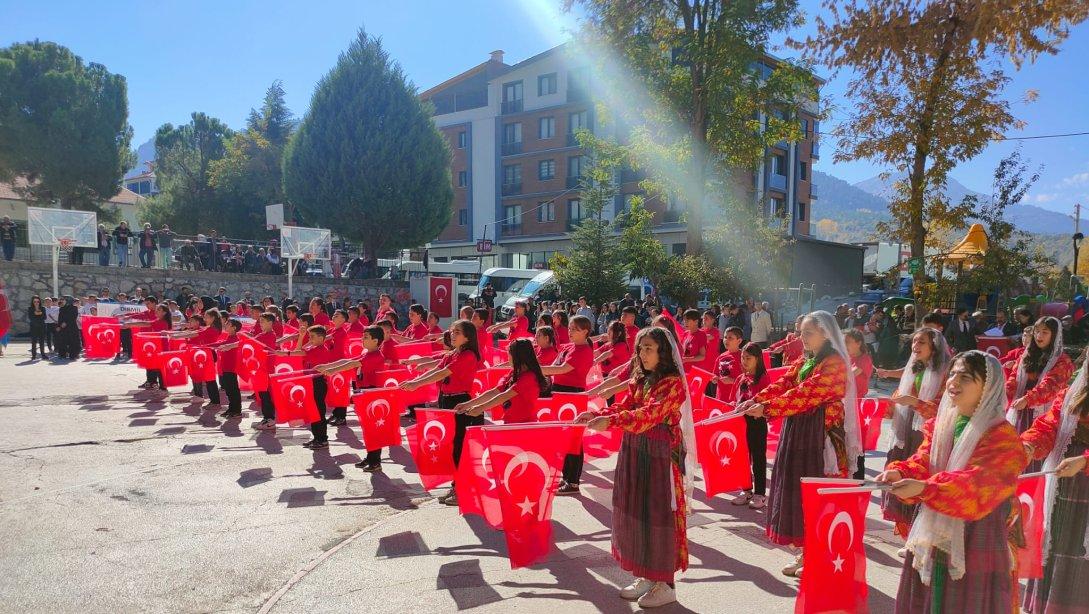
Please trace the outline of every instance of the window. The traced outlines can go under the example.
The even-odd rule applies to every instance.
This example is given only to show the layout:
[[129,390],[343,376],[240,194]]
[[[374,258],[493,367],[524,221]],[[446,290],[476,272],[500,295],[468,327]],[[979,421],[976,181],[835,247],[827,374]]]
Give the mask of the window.
[[620,202],[620,207],[616,213],[621,214],[627,213],[631,211],[633,202],[637,199],[643,199],[643,194],[624,194],[622,199]]
[[679,256],[685,255],[686,251],[686,243],[675,243],[671,245],[672,255]]
[[462,149],[467,147],[468,140],[468,136],[466,131],[459,131],[457,137],[457,148]]
[[786,172],[787,158],[786,154],[780,153],[776,153],[772,155],[772,170],[773,174],[778,175],[785,176]]
[[584,156],[568,156],[567,176],[575,178],[582,176],[583,172]]
[[522,209],[521,205],[504,206],[504,217],[503,226],[510,227],[517,227],[521,225]]
[[504,144],[522,143],[522,125],[519,121],[518,123],[508,123],[503,125],[502,142]]
[[555,117],[541,117],[539,120],[539,139],[552,139],[555,135]]
[[806,221],[806,203],[800,201],[797,206],[798,212],[798,221]]
[[808,180],[808,167],[806,162],[802,161],[799,164],[799,180]]
[[468,223],[468,210],[463,208],[464,209],[459,209],[458,216],[458,224],[461,226],[466,226]]
[[580,129],[590,129],[589,116],[589,111],[587,110],[577,112],[569,113],[568,122],[568,133],[573,134]]
[[458,171],[458,187],[468,187],[468,171]]
[[516,82],[504,84],[503,89],[503,102],[519,102],[523,100],[523,83],[519,81]]
[[581,199],[570,199],[567,201],[568,211],[568,221],[577,221],[583,219],[584,214],[581,202]]
[[541,160],[538,164],[538,176],[539,180],[549,180],[555,178],[555,161],[551,159],[547,160]]
[[778,197],[770,197],[770,212],[773,217],[780,218],[785,218],[787,214],[785,199]]
[[554,201],[538,202],[537,217],[538,222],[550,222],[555,221],[555,205]]
[[809,134],[809,119],[801,119],[801,129],[803,134],[803,138],[808,138]]
[[589,80],[589,67],[581,67],[569,71],[567,76],[568,100],[576,100],[584,98],[588,92]]
[[557,77],[556,73],[549,73],[551,74],[540,75],[538,78],[538,95],[541,96],[553,94],[557,93]]
[[521,182],[521,165],[503,165],[503,184],[507,185],[520,184]]

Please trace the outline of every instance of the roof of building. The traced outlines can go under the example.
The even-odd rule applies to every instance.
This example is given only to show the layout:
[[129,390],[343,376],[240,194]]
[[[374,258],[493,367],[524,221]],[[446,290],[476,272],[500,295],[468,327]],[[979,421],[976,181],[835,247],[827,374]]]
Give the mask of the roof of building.
[[[25,200],[16,190],[17,187],[21,188],[26,186],[26,180],[20,177],[15,179],[14,183],[0,182],[0,199],[9,200]],[[142,201],[143,197],[126,188],[121,187],[119,192],[115,195],[106,201],[111,204],[134,205]]]
[[430,98],[439,92],[451,86],[466,80],[482,72],[486,72],[489,68],[498,69],[505,73],[510,68],[506,63],[492,59],[483,62],[420,93],[418,98],[425,99]]

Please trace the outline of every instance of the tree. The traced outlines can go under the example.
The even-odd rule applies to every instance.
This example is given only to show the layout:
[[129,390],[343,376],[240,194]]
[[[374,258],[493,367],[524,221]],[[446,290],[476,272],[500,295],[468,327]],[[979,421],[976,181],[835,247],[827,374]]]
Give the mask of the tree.
[[644,206],[642,198],[636,198],[631,201],[629,210],[615,221],[620,230],[618,250],[620,254],[622,265],[632,278],[648,278],[655,287],[667,270],[667,256],[662,243],[654,237],[651,231],[653,224],[653,213]]
[[1055,263],[1030,244],[1028,234],[1018,230],[1004,217],[1007,209],[1020,203],[1026,193],[1039,178],[1039,172],[1035,171],[1031,176],[1026,176],[1029,167],[1022,160],[1020,148],[1000,161],[994,172],[993,190],[990,199],[979,199],[973,195],[968,197],[976,212],[972,217],[984,225],[988,238],[988,249],[981,263],[963,277],[966,288],[982,293],[999,292],[1008,294],[1020,279],[1040,276],[1054,267]]
[[[831,14],[830,22],[818,17],[816,34],[799,44],[809,58],[835,70],[844,69],[855,71],[846,91],[852,102],[837,130],[839,145],[835,161],[874,160],[908,174],[891,208],[902,230],[910,239],[912,257],[923,258],[931,219],[943,223],[951,211],[939,197],[949,172],[956,164],[977,156],[990,141],[1012,126],[1019,126],[1001,92],[1010,81],[998,62],[1007,57],[1017,67],[1043,54],[1056,54],[1070,27],[1089,16],[1089,4],[1082,2],[943,0],[919,3],[896,0],[824,0],[823,5]],[[916,288],[923,287],[924,271],[915,273]],[[915,310],[918,318],[925,310]]]
[[668,261],[668,274],[662,276],[661,280],[657,287],[659,293],[672,299],[679,305],[683,307],[695,307],[699,301],[701,293],[705,288],[711,289],[718,272],[712,264],[704,256],[687,254],[680,256],[673,256]]
[[[703,252],[704,210],[708,203],[732,216],[738,208],[753,208],[752,198],[730,198],[737,184],[732,171],[744,168],[746,178],[763,160],[767,146],[782,140],[797,140],[802,136],[794,107],[795,101],[815,99],[815,83],[800,70],[785,61],[767,75],[764,62],[770,37],[798,23],[797,0],[758,0],[734,3],[728,0],[565,0],[565,9],[579,4],[586,14],[584,40],[586,45],[604,44],[605,50],[591,54],[606,61],[615,57],[617,65],[604,67],[602,76],[615,82],[603,89],[608,107],[622,116],[622,122],[635,127],[631,138],[632,148],[667,194],[677,195],[686,208],[688,254]],[[722,247],[744,251],[749,246],[747,241]]]
[[146,208],[149,220],[155,223],[170,223],[172,228],[182,233],[198,233],[217,227],[222,218],[221,203],[212,184],[212,171],[215,163],[227,154],[227,140],[234,134],[224,123],[201,112],[193,112],[190,123],[176,127],[168,123],[160,126],[155,135],[156,160],[155,167],[160,193],[149,202]]
[[555,256],[550,264],[554,271],[564,295],[571,297],[585,296],[590,304],[603,304],[623,295],[627,288],[626,280],[627,274],[617,237],[613,234],[612,223],[603,216],[605,206],[612,202],[617,190],[613,179],[620,159],[603,155],[595,155],[582,178],[582,205],[586,216],[580,221],[571,235],[572,248],[568,254]]
[[436,238],[450,219],[453,193],[449,164],[451,154],[446,141],[431,121],[431,108],[419,100],[415,88],[377,40],[362,31],[330,72],[321,79],[312,98],[310,108],[286,148],[284,159],[284,191],[291,203],[313,223],[363,243],[365,253],[374,256],[380,252],[420,246]]
[[63,208],[78,208],[102,211],[100,204],[118,193],[123,175],[136,161],[130,147],[132,131],[127,122],[127,86],[124,76],[111,73],[102,64],[86,63],[68,49],[54,43],[35,41],[0,49],[0,180],[11,182],[17,177],[26,178],[27,184],[19,187],[25,198],[42,202],[57,201]]

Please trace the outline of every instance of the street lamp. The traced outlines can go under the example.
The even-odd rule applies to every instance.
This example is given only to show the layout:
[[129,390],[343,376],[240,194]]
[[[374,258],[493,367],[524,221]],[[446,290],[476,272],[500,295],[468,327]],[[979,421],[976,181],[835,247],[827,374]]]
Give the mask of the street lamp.
[[1083,233],[1077,232],[1072,236],[1074,251],[1074,255],[1073,274],[1075,277],[1078,273],[1078,261],[1081,242],[1085,239]]

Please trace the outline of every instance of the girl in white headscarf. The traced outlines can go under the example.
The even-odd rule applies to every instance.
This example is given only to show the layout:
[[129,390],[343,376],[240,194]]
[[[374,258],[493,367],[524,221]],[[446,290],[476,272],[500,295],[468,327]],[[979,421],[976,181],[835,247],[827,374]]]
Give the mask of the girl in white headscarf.
[[612,553],[623,569],[632,572],[636,580],[619,592],[622,599],[637,600],[644,609],[676,602],[674,574],[689,567],[686,529],[695,465],[695,443],[691,404],[680,353],[672,336],[662,328],[652,327],[639,332],[636,342],[637,354],[625,401],[597,410],[584,413],[576,419],[592,429],[620,428],[625,433],[617,460],[612,501]]
[[[1006,416],[1019,433],[1026,431],[1038,417],[1046,411],[1067,386],[1074,369],[1072,361],[1065,355],[1061,323],[1056,318],[1048,316],[1037,321],[1033,327],[1033,339],[1018,359],[1016,366],[1006,381],[1006,392],[1010,403]],[[1027,471],[1037,471],[1039,464],[1032,464]]]
[[937,416],[924,424],[924,440],[912,457],[889,464],[877,481],[891,483],[891,493],[907,503],[921,504],[908,536],[895,613],[1003,613],[1016,611],[1016,585],[1007,534],[1007,522],[1019,475],[1025,463],[1025,453],[1014,428],[1005,419],[1005,397],[1002,368],[997,358],[973,349],[954,358]]
[[1029,581],[1023,606],[1026,611],[1041,614],[1060,612],[1089,612],[1089,593],[1086,589],[1089,576],[1089,475],[1086,471],[1089,452],[1089,389],[1086,363],[1084,359],[1079,372],[1070,388],[1020,436],[1028,457],[1043,462],[1043,470],[1056,472],[1048,475],[1045,490],[1043,553],[1043,579]]
[[[898,377],[900,381],[897,390],[890,399],[895,404],[892,409],[893,425],[893,445],[887,455],[887,464],[907,459],[915,453],[923,439],[923,421],[935,417],[943,391],[950,361],[944,336],[936,329],[922,328],[914,333],[911,344],[911,354],[904,368],[897,370],[878,369],[878,375],[883,378]],[[917,506],[903,503],[898,498],[885,493],[882,498],[882,509],[884,518],[895,523],[894,533],[906,538]]]
[[[862,452],[861,439],[856,408],[855,382],[843,337],[834,317],[829,312],[817,311],[807,315],[802,323],[800,332],[806,355],[792,363],[784,376],[767,387],[752,400],[739,405],[738,409],[753,417],[785,418],[772,474],[767,529],[768,536],[775,543],[800,547],[804,544],[804,527],[801,496],[801,477],[846,477]],[[798,555],[795,561],[782,570],[785,575],[800,576],[803,556]]]

